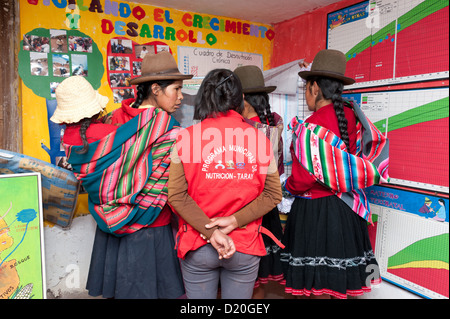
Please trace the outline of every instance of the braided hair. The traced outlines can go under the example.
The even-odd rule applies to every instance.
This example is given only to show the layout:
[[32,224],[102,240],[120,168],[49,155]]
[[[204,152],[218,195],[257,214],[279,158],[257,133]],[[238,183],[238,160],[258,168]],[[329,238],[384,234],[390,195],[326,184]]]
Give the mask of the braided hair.
[[332,100],[334,107],[335,112],[338,120],[338,124],[341,137],[347,148],[350,149],[349,143],[348,126],[348,122],[345,116],[344,107],[344,101],[342,97],[342,94],[344,86],[342,82],[331,78],[323,77],[312,77],[308,79],[308,82],[312,83],[316,82],[321,90],[321,95],[320,93],[316,100],[324,99],[328,100],[328,99]]
[[271,127],[276,125],[274,116],[271,111],[271,107],[269,101],[269,95],[263,92],[261,93],[246,93],[244,97],[245,101],[247,101],[255,110],[262,124],[266,124],[268,122]]
[[83,143],[83,148],[80,150],[76,150],[75,152],[79,154],[83,154],[87,153],[89,149],[89,145],[87,141],[86,133],[91,123],[93,118],[85,118],[80,121],[81,128],[80,126],[80,131],[79,131],[81,139]]
[[163,91],[170,85],[174,83],[177,80],[157,80],[155,81],[143,82],[137,86],[137,93],[136,98],[132,106],[134,108],[139,108],[146,99],[152,94],[152,86],[154,83],[158,84]]

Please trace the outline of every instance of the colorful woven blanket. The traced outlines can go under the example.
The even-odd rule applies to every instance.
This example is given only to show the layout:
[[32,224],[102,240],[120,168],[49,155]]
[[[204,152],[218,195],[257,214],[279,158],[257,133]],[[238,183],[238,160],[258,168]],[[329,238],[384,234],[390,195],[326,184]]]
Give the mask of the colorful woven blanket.
[[309,123],[303,123],[298,118],[294,118],[289,126],[293,133],[293,143],[295,154],[301,164],[318,182],[334,191],[338,197],[351,207],[353,211],[363,218],[371,222],[370,208],[363,188],[389,181],[388,171],[389,157],[389,142],[367,118],[357,105],[346,101],[354,110],[357,121],[357,149],[355,155],[348,153],[344,142],[332,132],[321,126]]
[[74,170],[75,175],[81,182],[88,194],[89,209],[101,230],[118,236],[122,236],[136,231],[154,222],[167,202],[167,185],[169,173],[170,155],[178,132],[180,128],[178,123],[172,116],[158,108],[149,108],[121,126],[116,131],[93,143],[89,143],[89,151],[85,154],[78,154],[74,151],[83,147],[77,146],[64,145],[68,159]]

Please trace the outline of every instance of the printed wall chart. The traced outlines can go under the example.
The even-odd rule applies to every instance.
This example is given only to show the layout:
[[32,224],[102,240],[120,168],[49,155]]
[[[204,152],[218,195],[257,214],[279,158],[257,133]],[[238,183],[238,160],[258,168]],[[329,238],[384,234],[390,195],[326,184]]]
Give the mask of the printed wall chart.
[[368,225],[369,234],[380,269],[380,273],[383,279],[390,281],[426,298],[438,299],[449,298],[449,204],[448,195],[444,197],[410,191],[378,186],[374,186],[367,189],[367,197],[371,205],[373,215],[374,225]]
[[382,133],[386,134],[390,141],[390,163],[389,172],[393,183],[403,184],[408,186],[432,189],[443,192],[448,192],[449,182],[449,87],[441,88],[358,93],[354,94],[344,94],[346,98],[355,100],[369,118],[378,128]]
[[449,2],[444,0],[371,0],[328,14],[327,48],[340,50],[347,55],[347,68],[346,75],[356,79],[357,83],[350,87],[372,86],[421,81],[449,77],[449,32],[448,28],[449,14]]

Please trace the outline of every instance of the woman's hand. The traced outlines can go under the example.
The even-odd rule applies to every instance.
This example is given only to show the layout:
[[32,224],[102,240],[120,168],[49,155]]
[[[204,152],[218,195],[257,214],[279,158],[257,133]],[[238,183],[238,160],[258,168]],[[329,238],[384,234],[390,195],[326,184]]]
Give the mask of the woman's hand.
[[311,63],[308,62],[304,60],[298,63],[298,64],[302,70],[308,70],[310,67]]
[[214,228],[215,227],[219,227],[219,230],[226,235],[230,233],[239,226],[238,225],[236,218],[232,215],[230,216],[224,217],[220,217],[212,218],[210,223],[204,226],[208,229]]
[[236,251],[236,249],[233,240],[228,236],[223,233],[219,230],[218,229],[213,232],[213,233],[210,238],[209,241],[214,248],[215,248],[218,253],[219,257],[219,259],[228,259],[232,257]]

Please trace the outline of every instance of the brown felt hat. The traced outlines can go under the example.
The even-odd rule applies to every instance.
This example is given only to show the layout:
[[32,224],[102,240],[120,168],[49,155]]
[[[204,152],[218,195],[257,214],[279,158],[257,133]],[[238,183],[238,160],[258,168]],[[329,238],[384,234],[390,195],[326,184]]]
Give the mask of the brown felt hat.
[[260,68],[252,65],[242,66],[235,69],[234,73],[239,79],[241,81],[243,93],[271,93],[278,87],[274,86],[265,86],[264,77],[262,72]]
[[182,74],[179,70],[177,64],[174,58],[170,52],[166,51],[162,51],[156,54],[151,53],[147,53],[144,58],[142,64],[141,72],[141,76],[132,79],[130,82],[131,85],[136,85],[145,82],[159,80],[180,80],[191,79],[194,75],[190,75]]
[[312,76],[321,76],[336,79],[342,81],[346,85],[355,83],[354,79],[345,76],[346,66],[346,57],[341,51],[328,49],[329,50],[322,50],[318,52],[313,61],[310,71],[302,71],[298,73],[300,77],[306,80]]

